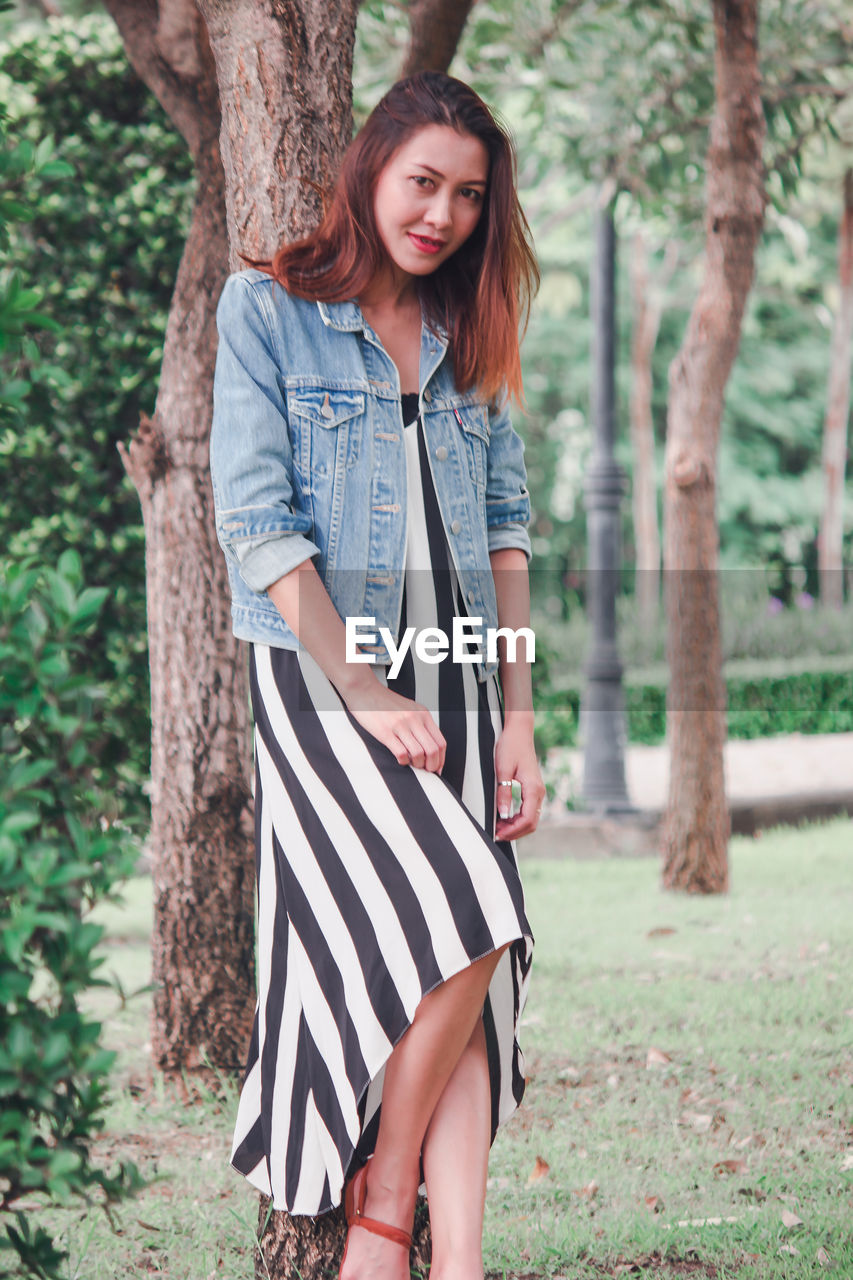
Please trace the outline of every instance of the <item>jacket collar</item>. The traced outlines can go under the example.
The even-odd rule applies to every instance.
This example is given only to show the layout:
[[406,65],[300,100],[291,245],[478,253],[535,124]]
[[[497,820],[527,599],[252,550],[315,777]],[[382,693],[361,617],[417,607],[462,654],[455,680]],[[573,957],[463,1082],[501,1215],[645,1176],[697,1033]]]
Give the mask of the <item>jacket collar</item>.
[[340,331],[354,332],[365,328],[366,322],[360,308],[356,302],[349,300],[337,302],[330,302],[318,301],[317,306],[324,324]]
[[[356,302],[351,300],[336,302],[317,301],[317,305],[321,318],[326,326],[342,331],[353,332],[366,329],[367,325],[364,315]],[[449,335],[445,328],[439,325],[436,329],[437,336],[442,347],[446,349],[449,339]]]

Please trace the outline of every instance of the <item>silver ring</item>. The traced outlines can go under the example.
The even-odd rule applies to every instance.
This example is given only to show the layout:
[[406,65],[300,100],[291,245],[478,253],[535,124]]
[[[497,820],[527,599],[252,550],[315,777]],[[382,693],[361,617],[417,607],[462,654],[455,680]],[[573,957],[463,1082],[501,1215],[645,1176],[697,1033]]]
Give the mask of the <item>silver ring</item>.
[[500,780],[498,783],[499,786],[513,786],[513,780]]

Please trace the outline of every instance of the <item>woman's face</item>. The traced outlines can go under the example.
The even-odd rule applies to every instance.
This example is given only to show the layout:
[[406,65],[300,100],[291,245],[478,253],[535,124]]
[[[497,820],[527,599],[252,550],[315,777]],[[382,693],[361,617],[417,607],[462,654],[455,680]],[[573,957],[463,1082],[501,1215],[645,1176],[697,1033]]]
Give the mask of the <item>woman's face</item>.
[[374,212],[378,231],[396,275],[412,277],[430,274],[457,250],[472,233],[481,215],[488,177],[489,161],[487,149],[479,139],[444,125],[428,125],[399,147],[380,174],[374,195]]

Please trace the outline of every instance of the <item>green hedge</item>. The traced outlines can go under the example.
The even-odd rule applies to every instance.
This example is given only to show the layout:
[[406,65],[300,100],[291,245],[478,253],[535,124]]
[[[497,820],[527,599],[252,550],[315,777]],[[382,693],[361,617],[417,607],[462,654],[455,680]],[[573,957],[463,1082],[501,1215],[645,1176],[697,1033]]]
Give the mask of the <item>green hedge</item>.
[[[728,733],[731,738],[747,739],[787,733],[828,733],[853,731],[853,656],[819,659],[809,663],[738,662],[728,664],[725,670],[728,699]],[[624,682],[627,735],[630,742],[654,744],[666,739],[667,670],[659,668],[644,672],[627,673]],[[577,683],[560,686],[557,680],[549,686],[536,688],[536,740],[541,755],[554,746],[576,745],[581,692]]]

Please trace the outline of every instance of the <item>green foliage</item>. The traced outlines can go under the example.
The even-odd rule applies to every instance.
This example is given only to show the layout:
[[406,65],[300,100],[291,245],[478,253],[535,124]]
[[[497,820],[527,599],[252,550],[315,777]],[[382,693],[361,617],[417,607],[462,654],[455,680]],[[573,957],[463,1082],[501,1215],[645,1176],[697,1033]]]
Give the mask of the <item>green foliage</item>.
[[77,1000],[90,987],[112,985],[94,972],[103,961],[94,954],[104,930],[85,917],[96,902],[115,899],[115,882],[130,874],[138,853],[125,828],[105,818],[104,770],[99,761],[104,731],[100,718],[104,691],[85,673],[92,634],[105,603],[106,589],[83,586],[80,556],[66,550],[55,569],[5,560],[0,567],[0,749],[4,763],[0,803],[0,881],[3,887],[0,939],[0,1205],[6,1218],[0,1252],[17,1259],[2,1274],[58,1277],[64,1254],[41,1227],[33,1228],[28,1214],[42,1197],[65,1205],[81,1197],[89,1204],[97,1187],[108,1204],[142,1185],[135,1166],[127,1163],[111,1174],[91,1163],[89,1143],[103,1125],[109,1071],[116,1055],[99,1047],[100,1024],[82,1014]]
[[[712,13],[704,0],[686,0],[681,4],[615,2],[556,4],[551,0],[479,0],[470,16],[453,69],[512,119],[523,120],[525,132],[536,144],[522,149],[523,168],[532,168],[546,189],[562,181],[567,170],[598,186],[611,179],[616,189],[632,193],[647,214],[700,228],[704,206],[704,165],[714,104],[715,33]],[[761,13],[762,106],[767,126],[765,158],[770,196],[784,208],[800,181],[804,140],[830,132],[850,84],[840,73],[853,51],[853,33],[844,20],[845,0],[824,0],[813,8],[807,33],[795,5],[768,5]],[[370,11],[387,12],[391,4],[371,0]]]
[[[790,733],[837,733],[853,731],[853,658],[814,659],[805,666],[800,662],[778,662],[759,665],[753,662],[727,664],[724,672],[727,690],[728,734],[731,738],[747,739]],[[624,679],[625,716],[629,742],[655,744],[666,740],[667,673],[659,668],[646,674],[631,671]],[[536,746],[541,758],[554,746],[575,746],[577,741],[582,684],[565,681],[554,687],[539,676],[536,681]]]
[[0,353],[2,375],[26,395],[26,416],[0,426],[0,467],[15,466],[16,485],[4,487],[0,501],[0,544],[15,558],[33,556],[52,564],[66,547],[77,549],[87,580],[98,580],[109,592],[102,615],[103,643],[91,656],[93,676],[109,685],[110,712],[123,724],[123,742],[113,761],[118,802],[141,814],[144,808],[141,784],[148,774],[148,681],[144,586],[144,540],[137,495],[124,473],[116,444],[135,433],[141,413],[153,410],[170,299],[188,225],[194,185],[186,145],[127,62],[117,30],[106,16],[93,16],[11,35],[0,51],[0,94],[9,104],[21,142],[37,153],[44,137],[53,134],[65,177],[45,172],[26,223],[10,231],[8,252],[53,318],[54,330],[25,338],[20,351]]
[[[42,138],[36,146],[26,140],[8,141],[6,137],[6,116],[0,107],[0,251],[8,250],[15,225],[28,222],[34,217],[36,205],[32,189],[53,178],[68,176],[73,170],[54,157],[54,144],[50,137]],[[37,310],[42,297],[38,289],[25,286],[21,272],[4,267],[0,272],[0,354],[9,362],[32,342],[25,334],[34,327],[57,330],[56,322]],[[31,382],[19,375],[5,380],[0,397],[0,427],[20,421],[21,407],[31,389]]]
[[[840,610],[822,607],[802,592],[795,607],[785,608],[779,599],[767,594],[768,573],[742,571],[721,574],[722,647],[728,695],[728,731],[731,737],[750,738],[789,732],[822,733],[849,731],[853,726],[853,603]],[[536,746],[542,756],[553,746],[573,745],[577,738],[584,665],[590,650],[589,619],[578,607],[566,623],[538,615],[533,621],[536,638],[536,661],[532,670],[537,721]],[[632,597],[621,597],[617,603],[618,645],[624,668],[623,679],[628,739],[633,742],[654,743],[664,740],[666,728],[666,625],[662,609],[653,626],[641,624]]]
[[[628,266],[634,233],[641,231],[649,247],[649,294],[659,291],[665,250],[678,248],[678,265],[666,292],[652,372],[658,477],[662,476],[669,373],[704,272],[704,173],[714,99],[714,28],[710,8],[700,0],[677,6],[654,4],[556,5],[547,0],[481,0],[472,11],[452,69],[498,107],[516,134],[522,195],[545,274],[523,354],[530,417],[524,424],[535,516],[533,530],[540,605],[562,610],[559,585],[570,587],[586,556],[579,484],[592,433],[588,403],[592,197],[606,178],[617,188],[617,410],[619,459],[630,475],[633,463],[628,438],[633,306]],[[768,127],[764,156],[770,202],[737,364],[727,389],[718,485],[721,546],[726,565],[771,564],[787,598],[804,585],[816,590],[816,538],[823,498],[820,450],[829,363],[829,330],[837,302],[837,240],[846,152],[830,143],[851,107],[849,82],[841,73],[853,50],[853,29],[842,21],[843,0],[816,5],[807,34],[791,6],[769,6],[761,15],[762,102]],[[390,21],[397,50],[402,19],[385,0],[369,0],[359,25],[372,57],[378,54],[377,24]],[[630,561],[633,533],[628,502],[623,505],[623,544]],[[853,560],[853,515],[846,521],[845,560]],[[847,488],[848,511],[853,513],[853,477]]]

